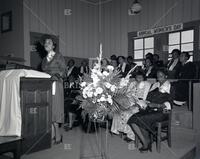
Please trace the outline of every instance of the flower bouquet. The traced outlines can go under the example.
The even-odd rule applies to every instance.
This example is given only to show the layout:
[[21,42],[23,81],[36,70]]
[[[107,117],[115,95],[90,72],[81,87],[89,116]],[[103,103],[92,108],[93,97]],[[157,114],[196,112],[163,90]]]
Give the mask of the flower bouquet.
[[84,75],[80,80],[81,95],[76,98],[80,101],[80,106],[82,109],[82,116],[89,115],[90,119],[95,120],[104,120],[104,119],[107,115],[111,115],[114,113],[120,113],[120,112],[128,109],[131,105],[131,101],[134,101],[133,97],[130,97],[128,90],[129,83],[131,74],[130,74],[135,68],[131,69],[125,78],[121,78],[120,76],[120,72],[119,71],[114,69],[114,67],[109,65],[105,68],[102,70],[101,66],[102,52],[101,50],[100,53],[99,57],[96,58],[98,62],[94,64],[93,68],[91,68],[91,70],[90,74],[84,74]]

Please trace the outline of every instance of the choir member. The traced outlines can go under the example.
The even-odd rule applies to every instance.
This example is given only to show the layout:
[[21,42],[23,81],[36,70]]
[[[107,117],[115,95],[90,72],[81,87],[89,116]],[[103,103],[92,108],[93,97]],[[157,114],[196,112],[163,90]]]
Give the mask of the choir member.
[[168,78],[171,79],[176,79],[178,76],[178,71],[181,65],[181,63],[179,59],[181,52],[180,50],[176,49],[174,49],[171,54],[172,54],[172,59],[168,61],[167,66],[168,74]]
[[125,77],[130,69],[129,65],[125,62],[125,57],[123,56],[119,56],[118,59],[118,64],[119,62],[118,68],[121,73],[122,77]]
[[178,73],[177,79],[178,77],[179,81],[174,83],[175,95],[175,100],[174,102],[175,104],[180,106],[186,103],[189,99],[189,81],[195,78],[195,74],[196,70],[194,65],[193,63],[189,61],[190,57],[189,53],[187,52],[182,52],[179,59],[180,59],[181,65],[179,68]]
[[127,64],[129,65],[130,69],[131,69],[137,65],[133,62],[133,57],[132,56],[128,56],[127,59]]
[[156,68],[160,68],[164,66],[162,59],[161,61],[159,55],[158,54],[154,54],[153,57],[153,64]]
[[82,75],[87,74],[89,73],[89,69],[88,62],[85,60],[84,59],[81,63],[81,67],[80,65],[79,70],[80,76],[84,76]]
[[145,74],[147,78],[156,78],[156,69],[154,65],[153,64],[153,60],[150,58],[146,58],[145,61],[145,69],[144,67]]
[[79,72],[76,66],[75,65],[75,61],[72,59],[71,59],[68,61],[67,70],[66,76],[68,81],[71,82],[75,82],[73,81],[77,80],[79,73]]

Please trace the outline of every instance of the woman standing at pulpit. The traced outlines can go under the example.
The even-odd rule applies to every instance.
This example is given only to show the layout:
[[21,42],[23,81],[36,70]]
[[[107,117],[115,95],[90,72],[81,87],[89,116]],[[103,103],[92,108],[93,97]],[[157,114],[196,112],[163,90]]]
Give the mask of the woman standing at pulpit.
[[47,52],[47,56],[43,59],[42,64],[42,70],[47,73],[51,75],[53,80],[54,80],[52,90],[53,97],[52,98],[52,134],[54,142],[54,144],[58,144],[62,142],[62,136],[59,130],[59,123],[64,123],[64,101],[63,82],[63,78],[65,75],[66,69],[65,60],[63,56],[59,53],[56,53],[55,51],[56,45],[53,40],[52,38],[48,38],[45,40],[44,47]]

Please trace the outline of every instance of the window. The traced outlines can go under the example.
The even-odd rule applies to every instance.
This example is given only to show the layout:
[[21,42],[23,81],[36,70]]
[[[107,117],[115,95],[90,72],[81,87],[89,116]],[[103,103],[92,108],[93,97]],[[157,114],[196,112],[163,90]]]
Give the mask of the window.
[[136,64],[141,65],[142,65],[143,61],[144,58],[146,54],[150,52],[153,53],[154,53],[154,37],[150,37],[146,38],[136,39],[134,41],[134,60]]
[[187,30],[185,31],[184,31],[172,33],[169,34],[169,54],[168,59],[172,58],[171,57],[171,53],[173,49],[180,49],[182,51],[188,51],[191,56],[190,59],[190,61],[193,61],[194,42],[194,30]]

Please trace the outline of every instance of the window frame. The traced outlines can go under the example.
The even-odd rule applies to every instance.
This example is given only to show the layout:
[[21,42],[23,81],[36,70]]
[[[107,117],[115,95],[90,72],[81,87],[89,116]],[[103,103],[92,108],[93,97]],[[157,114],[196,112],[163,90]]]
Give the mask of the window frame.
[[[133,54],[134,62],[143,62],[144,58],[145,60],[145,54],[146,56],[145,51],[148,50],[153,50],[152,54],[153,53],[154,55],[155,47],[155,37],[153,36],[146,36],[148,37],[133,38],[133,42],[132,40],[133,46]],[[135,49],[135,40],[139,40],[137,39],[142,39],[143,44],[143,48],[141,49]],[[153,47],[149,48],[151,47],[145,48],[145,39],[149,39],[147,38],[153,38]],[[143,58],[141,58],[135,59],[135,51],[141,51],[142,49],[143,54]]]
[[[169,47],[172,46],[179,45],[180,50],[182,53],[182,45],[187,44],[193,44],[193,50],[192,51],[188,51],[191,57],[189,57],[193,59],[189,61],[193,61],[194,59],[194,52],[195,46],[194,45],[195,41],[194,43],[195,39],[195,28],[193,27],[189,27],[182,30],[178,31],[176,31],[168,33],[168,59],[169,61],[172,57],[171,56],[171,52],[169,51]],[[193,42],[190,42],[182,43],[182,32],[187,31],[191,31],[189,30],[193,30]],[[179,42],[178,44],[173,44],[169,45],[169,35],[173,33],[180,33],[180,37]]]

